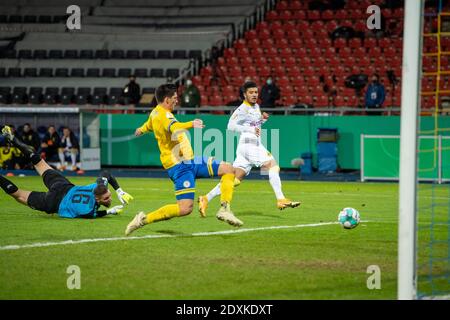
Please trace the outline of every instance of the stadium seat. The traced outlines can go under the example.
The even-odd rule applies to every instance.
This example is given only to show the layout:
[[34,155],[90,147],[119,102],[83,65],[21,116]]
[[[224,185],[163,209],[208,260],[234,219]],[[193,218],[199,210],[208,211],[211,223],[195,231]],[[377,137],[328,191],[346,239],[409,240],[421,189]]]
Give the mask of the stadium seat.
[[126,54],[126,58],[129,59],[138,59],[140,58],[140,54],[139,50],[127,50]]
[[27,93],[27,88],[25,87],[14,87],[12,95],[12,103],[15,104],[22,104],[27,102],[27,96],[26,91]]
[[109,54],[108,50],[102,49],[98,50],[96,50],[95,53],[95,58],[98,59],[107,59],[109,58]]
[[88,68],[86,73],[86,77],[99,77],[100,75],[100,69],[98,68]]
[[64,59],[77,59],[78,57],[78,51],[76,50],[69,49],[64,51]]
[[81,105],[86,104],[89,102],[90,92],[91,94],[91,88],[85,87],[79,87],[75,96],[75,102],[77,105]]
[[46,50],[34,50],[33,57],[35,59],[45,59],[47,58],[47,54]]
[[174,50],[173,53],[173,59],[187,59],[187,52],[184,50]]
[[136,68],[134,72],[134,75],[139,78],[144,78],[148,77],[148,70],[144,68]]
[[80,68],[75,68],[71,69],[71,71],[70,76],[73,77],[84,77],[84,69]]
[[35,68],[25,68],[23,73],[24,77],[37,77],[37,69]]
[[109,94],[106,98],[106,103],[110,105],[118,104],[119,102],[120,97],[122,93],[122,88],[110,88]]
[[94,54],[93,50],[89,50],[85,49],[86,50],[80,50],[80,59],[93,59],[94,55]]
[[41,15],[40,17],[39,15],[38,22],[44,24],[48,24],[52,23],[52,17],[49,15]]
[[123,59],[125,56],[125,54],[123,50],[115,49],[116,50],[112,50],[111,53],[110,58],[113,59]]
[[113,68],[104,68],[102,71],[102,77],[115,77],[116,75],[116,70]]
[[53,75],[53,69],[51,68],[41,68],[39,71],[39,77],[52,77]]
[[156,57],[156,51],[154,50],[143,50],[142,53],[142,58],[145,59],[155,59]]
[[94,88],[92,97],[91,102],[94,105],[100,105],[105,103],[105,99],[107,94],[107,88],[102,87],[100,88]]
[[31,87],[29,91],[28,100],[29,103],[34,104],[39,104],[42,102],[42,98],[43,88],[41,87]]
[[63,57],[63,52],[62,50],[58,50],[54,49],[55,50],[49,50],[48,58],[51,59],[62,59]]
[[129,68],[119,68],[118,73],[118,77],[125,77],[125,78],[129,77],[132,73],[131,69]]
[[175,79],[179,77],[179,69],[176,69],[170,68],[166,70],[166,76],[167,78],[172,77],[170,78]]
[[152,68],[150,71],[150,77],[155,78],[163,78],[164,76],[164,70],[161,68]]
[[63,87],[61,90],[61,96],[60,94],[61,103],[64,104],[71,104],[73,101],[75,93],[75,88],[69,87]]
[[200,50],[190,50],[188,56],[191,60],[191,58],[202,61],[202,51]]
[[44,94],[43,99],[43,101],[44,103],[52,105],[57,103],[58,101],[58,95],[59,89],[56,87],[47,87]]
[[8,104],[10,101],[10,97],[11,87],[0,87],[0,103],[3,104]]
[[18,59],[32,59],[32,51],[27,49],[21,49],[20,51],[19,49],[18,55]]
[[171,51],[169,50],[159,50],[157,53],[157,57],[155,58],[160,59],[171,59]]
[[68,77],[69,75],[69,70],[66,68],[56,68],[54,77]]

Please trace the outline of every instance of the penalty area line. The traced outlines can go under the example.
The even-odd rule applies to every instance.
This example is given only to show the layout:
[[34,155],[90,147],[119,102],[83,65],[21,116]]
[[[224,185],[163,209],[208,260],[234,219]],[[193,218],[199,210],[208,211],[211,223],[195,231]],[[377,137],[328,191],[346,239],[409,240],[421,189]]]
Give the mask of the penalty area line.
[[206,232],[198,232],[190,234],[172,235],[153,235],[121,237],[100,238],[73,240],[69,240],[57,242],[41,242],[19,245],[10,245],[0,246],[0,251],[34,248],[57,246],[71,245],[87,243],[91,243],[113,241],[140,240],[147,239],[172,238],[183,237],[194,237],[207,236],[224,235],[242,233],[267,230],[288,229],[312,227],[317,227],[322,226],[339,224],[339,222],[324,222],[322,223],[302,224],[287,226],[274,226],[254,228],[245,228],[229,230]]

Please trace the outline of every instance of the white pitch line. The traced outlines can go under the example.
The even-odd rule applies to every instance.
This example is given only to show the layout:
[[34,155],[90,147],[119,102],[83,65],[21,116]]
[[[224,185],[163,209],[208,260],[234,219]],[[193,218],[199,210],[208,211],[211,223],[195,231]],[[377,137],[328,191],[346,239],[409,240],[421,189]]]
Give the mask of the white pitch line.
[[135,240],[161,238],[190,237],[207,236],[222,235],[240,233],[258,231],[281,229],[286,229],[310,227],[314,227],[337,224],[339,222],[326,222],[322,223],[306,224],[301,224],[289,226],[275,226],[255,228],[248,228],[229,230],[209,232],[199,232],[190,234],[176,235],[150,235],[140,236],[122,237],[102,238],[71,240],[56,242],[35,243],[20,245],[12,245],[0,246],[0,251],[24,249],[31,248],[78,244],[110,241]]

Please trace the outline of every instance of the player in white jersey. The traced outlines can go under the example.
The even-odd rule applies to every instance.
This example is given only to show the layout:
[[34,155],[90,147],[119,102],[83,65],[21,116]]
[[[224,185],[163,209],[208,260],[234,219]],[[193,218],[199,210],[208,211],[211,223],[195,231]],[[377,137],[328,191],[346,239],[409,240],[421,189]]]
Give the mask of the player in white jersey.
[[[277,208],[281,210],[289,207],[293,208],[299,206],[300,202],[290,200],[286,199],[282,191],[281,181],[279,175],[280,168],[274,158],[261,142],[261,126],[270,116],[266,113],[261,113],[259,106],[257,103],[258,95],[258,86],[253,82],[246,82],[243,87],[244,101],[232,114],[228,124],[228,130],[234,131],[240,133],[239,143],[236,152],[236,158],[233,164],[235,177],[235,185],[238,185],[250,172],[253,167],[259,167],[263,171],[268,172],[270,183],[277,199]],[[199,211],[202,217],[206,216],[206,211],[208,204],[212,199],[220,194],[220,183],[205,196],[200,196],[198,200],[199,204]]]

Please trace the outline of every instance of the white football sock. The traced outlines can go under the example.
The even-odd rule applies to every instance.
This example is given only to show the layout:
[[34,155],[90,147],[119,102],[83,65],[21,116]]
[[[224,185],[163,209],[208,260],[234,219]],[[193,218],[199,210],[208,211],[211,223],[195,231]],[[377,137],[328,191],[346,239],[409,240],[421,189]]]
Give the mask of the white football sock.
[[269,170],[269,181],[273,189],[276,196],[277,200],[284,199],[284,195],[282,191],[282,187],[280,178],[279,173],[279,168],[273,167]]
[[71,159],[73,168],[75,165],[76,167],[76,160],[77,154],[73,152],[71,152]]
[[221,194],[221,189],[220,191],[221,183],[218,183],[206,196],[209,202],[213,199]]
[[58,154],[60,162],[61,162],[61,166],[64,166],[65,162],[65,157],[63,152],[59,152]]

